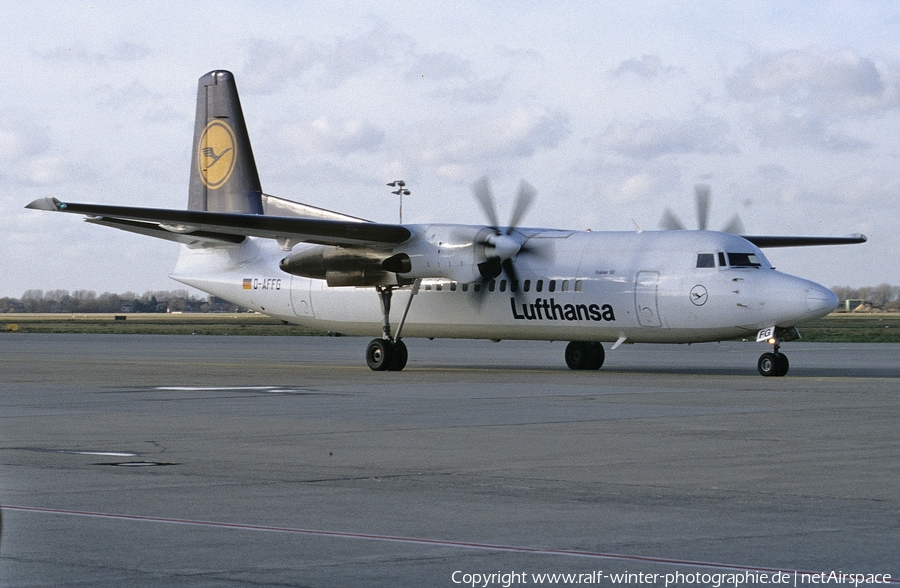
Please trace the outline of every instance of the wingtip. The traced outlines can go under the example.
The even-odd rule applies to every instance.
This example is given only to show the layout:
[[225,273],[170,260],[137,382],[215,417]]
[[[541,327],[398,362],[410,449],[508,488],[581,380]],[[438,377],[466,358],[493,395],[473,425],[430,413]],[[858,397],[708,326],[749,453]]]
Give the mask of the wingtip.
[[58,199],[51,197],[43,197],[35,200],[27,205],[25,208],[38,210],[57,211],[65,207]]

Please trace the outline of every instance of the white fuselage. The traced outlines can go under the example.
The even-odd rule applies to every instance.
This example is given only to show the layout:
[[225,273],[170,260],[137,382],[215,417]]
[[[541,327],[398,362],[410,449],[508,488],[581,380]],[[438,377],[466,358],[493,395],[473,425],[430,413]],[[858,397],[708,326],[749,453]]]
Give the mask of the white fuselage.
[[[516,293],[505,274],[486,284],[464,284],[444,278],[423,279],[418,293],[413,299],[401,334],[410,337],[608,341],[685,343],[731,339],[750,335],[767,326],[791,327],[800,322],[823,316],[835,308],[838,300],[826,287],[774,270],[758,248],[739,236],[709,231],[590,232],[518,229],[527,239],[528,254],[513,258],[520,283]],[[289,275],[279,269],[279,261],[287,255],[270,240],[249,238],[239,245],[191,249],[185,246],[171,278],[237,304],[292,323],[343,334],[377,336],[382,332],[382,312],[375,288],[328,287],[325,281]],[[397,324],[413,291],[409,286],[396,289],[392,299],[391,322]],[[432,227],[419,227],[423,234]]]

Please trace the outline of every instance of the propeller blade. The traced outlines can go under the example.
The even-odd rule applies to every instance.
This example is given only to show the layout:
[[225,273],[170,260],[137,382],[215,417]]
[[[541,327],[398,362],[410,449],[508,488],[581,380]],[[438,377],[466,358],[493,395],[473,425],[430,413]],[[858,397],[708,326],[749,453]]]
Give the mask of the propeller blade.
[[495,234],[480,237],[479,242],[484,249],[486,259],[477,265],[481,278],[475,282],[475,289],[471,298],[474,305],[480,309],[492,281],[505,274],[510,282],[509,287],[518,299],[521,295],[519,287],[519,276],[512,258],[520,253],[541,256],[543,251],[526,248],[521,235],[513,236],[513,232],[532,206],[536,196],[536,189],[525,181],[521,182],[510,220],[504,232],[500,231],[497,209],[487,177],[482,177],[472,185],[473,192],[490,223]]
[[503,269],[510,281],[509,287],[517,301],[522,302],[524,299],[524,294],[522,290],[522,284],[514,264],[510,258],[502,262]]
[[732,233],[732,234],[741,235],[745,233],[745,229],[741,219],[738,214],[735,214],[723,230],[723,232]]
[[517,227],[533,203],[536,196],[536,189],[526,181],[522,180],[513,212],[506,232],[507,236],[513,229]]
[[476,198],[489,221],[492,227],[496,230],[499,225],[496,209],[488,178],[485,176],[476,181],[472,186],[473,192]]
[[711,187],[707,184],[697,184],[695,187],[696,202],[698,222],[698,226],[700,230],[706,230],[708,224],[708,220],[710,201]]
[[660,228],[666,230],[685,230],[685,227],[673,212],[667,208],[664,212],[664,214],[659,224]]

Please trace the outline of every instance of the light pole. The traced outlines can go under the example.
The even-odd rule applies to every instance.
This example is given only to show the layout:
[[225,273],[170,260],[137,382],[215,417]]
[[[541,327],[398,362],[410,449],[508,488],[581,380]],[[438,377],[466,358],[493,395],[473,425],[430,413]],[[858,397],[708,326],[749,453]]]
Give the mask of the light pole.
[[406,184],[403,180],[397,180],[386,185],[390,187],[395,187],[398,189],[391,192],[399,196],[399,221],[401,225],[403,223],[402,210],[402,203],[404,195],[410,195],[410,191],[405,188]]

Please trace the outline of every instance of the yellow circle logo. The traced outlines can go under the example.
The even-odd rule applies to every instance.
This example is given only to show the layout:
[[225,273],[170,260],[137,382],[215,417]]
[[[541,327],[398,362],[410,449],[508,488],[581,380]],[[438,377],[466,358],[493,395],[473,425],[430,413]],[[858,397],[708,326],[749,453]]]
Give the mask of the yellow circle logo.
[[218,189],[227,182],[234,168],[236,159],[235,137],[233,131],[228,124],[220,120],[212,120],[206,126],[201,136],[198,147],[198,166],[201,179],[206,186],[211,189]]

